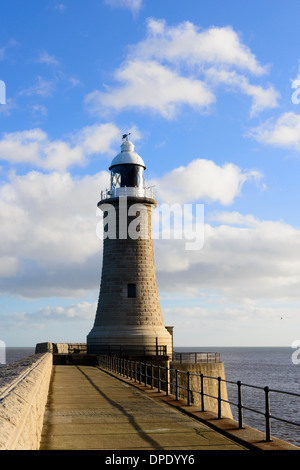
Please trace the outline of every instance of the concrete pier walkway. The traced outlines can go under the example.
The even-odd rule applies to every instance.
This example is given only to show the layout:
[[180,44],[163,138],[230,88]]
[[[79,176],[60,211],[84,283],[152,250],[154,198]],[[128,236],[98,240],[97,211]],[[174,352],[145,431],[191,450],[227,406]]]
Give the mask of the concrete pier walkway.
[[245,448],[194,419],[185,415],[181,412],[151,398],[136,388],[121,381],[96,367],[76,365],[72,366],[56,365],[53,369],[53,373],[45,415],[40,450],[176,450],[244,450]]

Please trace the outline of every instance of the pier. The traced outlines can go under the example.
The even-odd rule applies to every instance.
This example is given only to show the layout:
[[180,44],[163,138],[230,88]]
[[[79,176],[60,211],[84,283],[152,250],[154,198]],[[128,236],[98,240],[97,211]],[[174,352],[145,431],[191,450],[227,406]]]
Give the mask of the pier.
[[[71,345],[72,351],[76,350],[75,354],[68,353],[70,345],[54,345],[46,342],[46,348],[52,347],[51,351],[37,353],[0,369],[0,450],[92,450],[130,452],[152,451],[161,452],[212,450],[300,450],[300,448],[272,436],[268,441],[265,433],[244,425],[240,427],[237,421],[220,413],[220,406],[214,412],[208,401],[204,411],[194,400],[187,399],[185,385],[181,382],[182,393],[178,394],[178,390],[170,380],[166,389],[163,385],[166,375],[159,374],[159,380],[152,374],[154,367],[150,367],[151,372],[148,376],[147,368],[143,370],[144,375],[139,375],[137,367],[130,367],[130,362],[115,358],[90,356]],[[117,363],[121,364],[121,368],[116,367]],[[54,353],[58,349],[61,353]]]
[[242,450],[246,448],[205,425],[170,406],[161,399],[165,394],[155,392],[151,394],[145,392],[115,377],[96,367],[88,366],[62,366],[54,366],[45,415],[41,439],[41,450],[78,450],[82,449],[93,450],[130,450],[134,451],[151,450]]

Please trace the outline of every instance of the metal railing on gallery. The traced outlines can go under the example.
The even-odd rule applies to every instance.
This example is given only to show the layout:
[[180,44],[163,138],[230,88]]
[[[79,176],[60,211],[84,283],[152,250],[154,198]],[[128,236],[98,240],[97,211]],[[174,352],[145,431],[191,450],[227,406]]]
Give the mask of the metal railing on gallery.
[[[163,366],[144,362],[134,361],[112,356],[105,355],[99,357],[99,365],[111,371],[141,384],[143,383],[153,388],[156,383],[158,392],[164,391],[169,396],[171,387],[175,393],[175,399],[180,400],[180,390],[185,390],[185,397],[187,406],[193,405],[193,394],[198,394],[201,398],[201,411],[205,411],[204,398],[207,397],[217,400],[217,418],[222,420],[222,403],[226,402],[231,405],[237,407],[238,413],[237,428],[241,429],[244,427],[243,414],[244,409],[265,417],[265,441],[272,441],[271,436],[271,420],[275,420],[299,427],[300,423],[295,421],[288,420],[270,413],[270,394],[273,393],[289,395],[300,398],[300,394],[273,389],[268,387],[261,387],[247,384],[240,381],[234,382],[217,377],[207,376],[177,369],[173,369]],[[246,388],[260,390],[262,393],[264,403],[264,407],[263,411],[243,405],[242,398],[243,390]],[[237,402],[227,400],[222,397],[222,382],[236,385],[237,389]],[[217,388],[218,392],[217,396],[206,393],[204,385],[204,379],[217,381]],[[201,386],[199,391],[191,388],[191,380],[192,376],[200,377]],[[185,380],[180,380],[181,374],[185,374]],[[170,380],[171,371],[174,379]],[[187,385],[181,385],[185,382]]]
[[147,187],[143,188],[137,187],[128,187],[124,186],[126,187],[120,187],[112,189],[106,189],[101,191],[101,201],[104,200],[111,198],[118,197],[144,197],[146,198],[155,199],[155,192],[152,187]]

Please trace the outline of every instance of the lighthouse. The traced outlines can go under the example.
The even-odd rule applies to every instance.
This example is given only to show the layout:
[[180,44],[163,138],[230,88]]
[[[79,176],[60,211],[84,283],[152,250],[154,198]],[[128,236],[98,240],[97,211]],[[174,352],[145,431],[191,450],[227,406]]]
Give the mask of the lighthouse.
[[147,188],[144,177],[145,165],[143,160],[134,150],[134,145],[129,139],[129,134],[124,134],[122,140],[121,151],[112,161],[110,167],[110,188],[101,192],[101,199],[97,206],[103,212],[103,259],[100,291],[94,325],[87,337],[88,354],[120,354],[124,356],[172,356],[172,338],[171,327],[166,327],[164,323],[158,293],[155,269],[152,230],[152,212],[157,205],[153,188]]

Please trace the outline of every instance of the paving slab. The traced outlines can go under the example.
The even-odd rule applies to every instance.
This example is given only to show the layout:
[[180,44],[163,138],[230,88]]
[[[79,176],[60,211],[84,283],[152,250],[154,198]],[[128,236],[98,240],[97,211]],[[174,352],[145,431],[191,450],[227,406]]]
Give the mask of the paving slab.
[[41,440],[40,450],[177,450],[246,450],[243,446],[190,417],[167,405],[154,400],[142,392],[93,366],[69,365],[53,365],[53,372],[45,414]]

